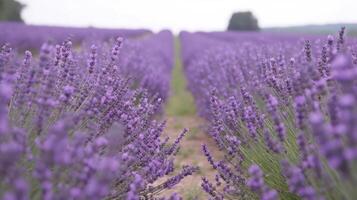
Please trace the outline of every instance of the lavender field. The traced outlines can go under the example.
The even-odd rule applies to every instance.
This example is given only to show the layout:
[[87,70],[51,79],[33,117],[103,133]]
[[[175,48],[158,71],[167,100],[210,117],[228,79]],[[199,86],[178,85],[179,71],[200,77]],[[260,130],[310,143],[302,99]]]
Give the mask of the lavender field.
[[9,200],[43,199],[48,200],[97,200],[101,199],[150,200],[210,199],[215,200],[253,199],[268,200],[356,200],[357,195],[357,38],[348,34],[348,27],[342,27],[333,34],[286,33],[249,31],[181,32],[176,35],[169,30],[153,31],[142,29],[109,29],[36,26],[5,22],[0,25],[0,199]]

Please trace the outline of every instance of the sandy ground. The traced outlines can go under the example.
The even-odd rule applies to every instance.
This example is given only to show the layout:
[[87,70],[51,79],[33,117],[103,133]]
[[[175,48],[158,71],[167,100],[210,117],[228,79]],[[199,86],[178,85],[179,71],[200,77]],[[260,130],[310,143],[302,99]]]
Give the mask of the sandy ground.
[[167,126],[165,130],[165,134],[169,136],[171,141],[175,140],[175,139],[181,132],[185,128],[190,129],[186,136],[183,140],[181,144],[180,151],[176,157],[175,164],[175,173],[179,172],[179,171],[184,164],[191,165],[199,166],[200,171],[191,176],[187,177],[177,185],[171,189],[163,192],[160,196],[166,196],[166,197],[175,192],[181,195],[184,200],[189,200],[193,199],[202,200],[206,200],[207,196],[201,188],[201,177],[206,177],[211,180],[214,180],[215,172],[211,166],[202,152],[201,144],[206,144],[214,157],[218,159],[222,157],[222,153],[218,151],[217,147],[215,146],[214,142],[205,132],[204,121],[196,116],[181,116],[177,117],[167,117]]

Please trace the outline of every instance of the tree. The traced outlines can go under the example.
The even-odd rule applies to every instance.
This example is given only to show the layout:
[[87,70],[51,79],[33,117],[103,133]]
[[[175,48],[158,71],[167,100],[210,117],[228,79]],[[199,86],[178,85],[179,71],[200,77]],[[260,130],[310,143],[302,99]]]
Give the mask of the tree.
[[16,21],[23,22],[22,18],[21,17],[21,12],[24,7],[24,5],[14,0],[0,0],[0,21]]
[[247,12],[236,12],[231,16],[228,27],[228,30],[237,31],[255,31],[259,30],[258,20],[257,19],[250,11],[245,11]]

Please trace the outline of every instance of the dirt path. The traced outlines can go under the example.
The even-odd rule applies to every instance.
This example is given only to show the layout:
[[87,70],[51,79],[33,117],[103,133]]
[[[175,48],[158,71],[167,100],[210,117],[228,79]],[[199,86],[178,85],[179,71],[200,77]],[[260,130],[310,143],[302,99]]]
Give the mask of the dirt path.
[[175,139],[184,127],[189,129],[188,133],[182,142],[181,145],[180,151],[177,156],[175,162],[175,170],[178,171],[184,164],[199,166],[201,171],[191,176],[186,178],[172,189],[168,190],[162,194],[171,194],[175,192],[179,193],[183,198],[185,200],[202,199],[207,199],[206,194],[202,191],[201,186],[201,177],[205,176],[212,181],[214,179],[215,173],[204,155],[203,156],[201,145],[206,144],[216,159],[223,157],[216,147],[213,140],[204,132],[203,120],[195,116],[185,116],[181,117],[168,117],[166,132],[170,135],[171,139]]
[[201,178],[204,176],[211,180],[214,180],[215,173],[202,152],[201,144],[206,144],[214,157],[218,159],[222,158],[222,154],[218,150],[213,141],[205,132],[206,129],[204,120],[200,118],[196,115],[196,111],[192,95],[188,92],[179,53],[180,49],[178,40],[176,40],[176,63],[173,71],[171,87],[172,87],[171,91],[172,93],[165,110],[166,114],[164,118],[167,120],[167,126],[165,130],[165,135],[169,136],[171,141],[175,140],[177,136],[181,133],[184,128],[188,128],[189,131],[181,143],[179,152],[175,161],[175,174],[181,169],[183,165],[194,165],[200,167],[199,172],[194,174],[193,176],[187,177],[177,185],[161,194],[163,196],[167,196],[175,192],[181,195],[184,200],[207,200],[207,195],[201,190]]

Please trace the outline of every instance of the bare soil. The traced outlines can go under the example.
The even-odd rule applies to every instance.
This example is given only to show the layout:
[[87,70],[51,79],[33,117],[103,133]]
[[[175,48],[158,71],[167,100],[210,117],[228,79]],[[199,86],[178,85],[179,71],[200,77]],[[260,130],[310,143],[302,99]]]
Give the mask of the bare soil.
[[167,117],[167,126],[164,133],[169,136],[171,141],[174,141],[178,135],[182,132],[183,128],[188,128],[189,131],[181,143],[180,147],[180,151],[177,155],[175,161],[175,173],[179,172],[183,165],[194,165],[200,167],[200,171],[191,176],[187,177],[177,185],[171,189],[167,190],[160,195],[167,197],[176,192],[182,196],[184,200],[192,200],[190,199],[204,200],[208,199],[207,196],[201,187],[201,178],[205,177],[212,181],[214,180],[215,172],[202,152],[202,144],[206,144],[213,156],[217,159],[221,159],[223,156],[221,152],[217,148],[214,142],[211,138],[205,131],[204,120],[196,116],[181,116],[177,117]]

